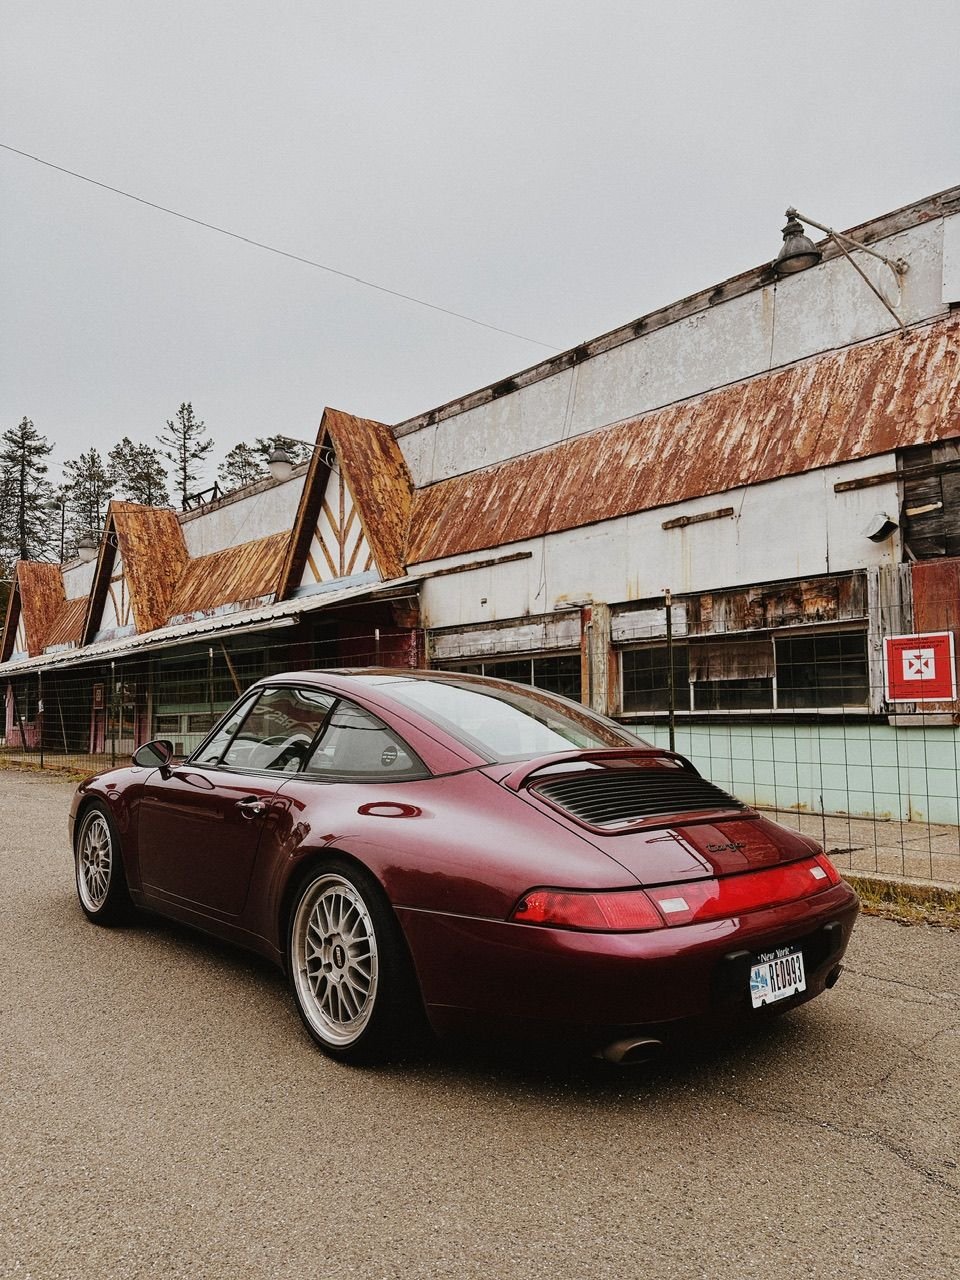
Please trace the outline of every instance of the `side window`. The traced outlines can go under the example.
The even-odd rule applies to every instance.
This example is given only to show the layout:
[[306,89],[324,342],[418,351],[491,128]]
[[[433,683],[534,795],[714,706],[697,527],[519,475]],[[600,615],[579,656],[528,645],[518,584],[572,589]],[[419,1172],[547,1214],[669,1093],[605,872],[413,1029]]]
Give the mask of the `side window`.
[[219,764],[230,768],[284,772],[297,772],[335,701],[331,695],[319,691],[284,687],[267,689],[239,704],[224,720],[192,758],[199,764]]
[[303,769],[303,774],[342,780],[399,780],[425,777],[428,771],[413,751],[382,722],[366,710],[341,699],[337,704],[316,747]]
[[193,757],[196,764],[213,764],[218,762],[228,744],[242,724],[254,701],[252,698],[247,698],[231,710],[206,742],[202,743]]

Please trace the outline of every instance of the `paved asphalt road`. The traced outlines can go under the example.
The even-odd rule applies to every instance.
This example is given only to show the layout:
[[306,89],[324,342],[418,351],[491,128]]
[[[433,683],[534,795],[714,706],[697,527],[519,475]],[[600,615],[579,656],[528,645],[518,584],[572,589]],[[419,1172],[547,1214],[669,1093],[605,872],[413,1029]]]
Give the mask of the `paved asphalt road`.
[[459,1049],[408,1069],[357,1071],[330,1064],[307,1040],[279,975],[259,961],[153,919],[119,932],[92,928],[76,906],[64,828],[70,785],[10,771],[0,774],[2,1105],[0,1120],[0,1276],[21,1278],[246,1277],[513,1277],[743,1280],[794,1277],[944,1278],[960,1276],[960,933],[862,920],[838,988],[754,1038],[681,1062],[617,1072],[586,1066],[537,1066]]

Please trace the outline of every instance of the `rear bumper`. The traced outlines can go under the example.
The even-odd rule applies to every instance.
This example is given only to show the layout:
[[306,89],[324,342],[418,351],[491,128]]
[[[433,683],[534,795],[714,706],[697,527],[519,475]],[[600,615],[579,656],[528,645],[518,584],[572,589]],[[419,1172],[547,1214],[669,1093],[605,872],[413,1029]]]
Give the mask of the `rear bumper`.
[[[853,891],[845,882],[805,900],[720,921],[632,934],[585,933],[400,909],[398,913],[416,965],[429,1018],[437,1033],[492,1035],[597,1048],[624,1036],[647,1033],[665,1041],[683,1038],[700,1030],[721,1030],[763,1019],[816,997],[836,976],[860,906]],[[755,955],[789,945],[803,949],[807,988],[805,992],[756,1011],[751,1006],[748,975]]]

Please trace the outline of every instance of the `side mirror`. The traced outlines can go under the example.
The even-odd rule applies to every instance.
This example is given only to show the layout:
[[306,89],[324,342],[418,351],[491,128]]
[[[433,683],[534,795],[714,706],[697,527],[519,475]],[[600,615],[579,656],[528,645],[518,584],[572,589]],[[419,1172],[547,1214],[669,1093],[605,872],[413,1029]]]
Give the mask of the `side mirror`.
[[141,767],[153,769],[158,767],[163,772],[168,770],[174,756],[173,745],[172,741],[165,739],[157,739],[141,745],[133,754],[133,763]]

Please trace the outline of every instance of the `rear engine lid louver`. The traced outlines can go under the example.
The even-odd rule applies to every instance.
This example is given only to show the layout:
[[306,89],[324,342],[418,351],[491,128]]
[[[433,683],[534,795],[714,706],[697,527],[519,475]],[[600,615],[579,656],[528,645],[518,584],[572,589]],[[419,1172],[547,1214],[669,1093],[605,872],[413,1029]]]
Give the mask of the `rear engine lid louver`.
[[695,812],[725,810],[742,811],[747,806],[689,768],[639,768],[596,771],[544,780],[530,789],[587,826],[609,830],[650,819],[685,816]]

